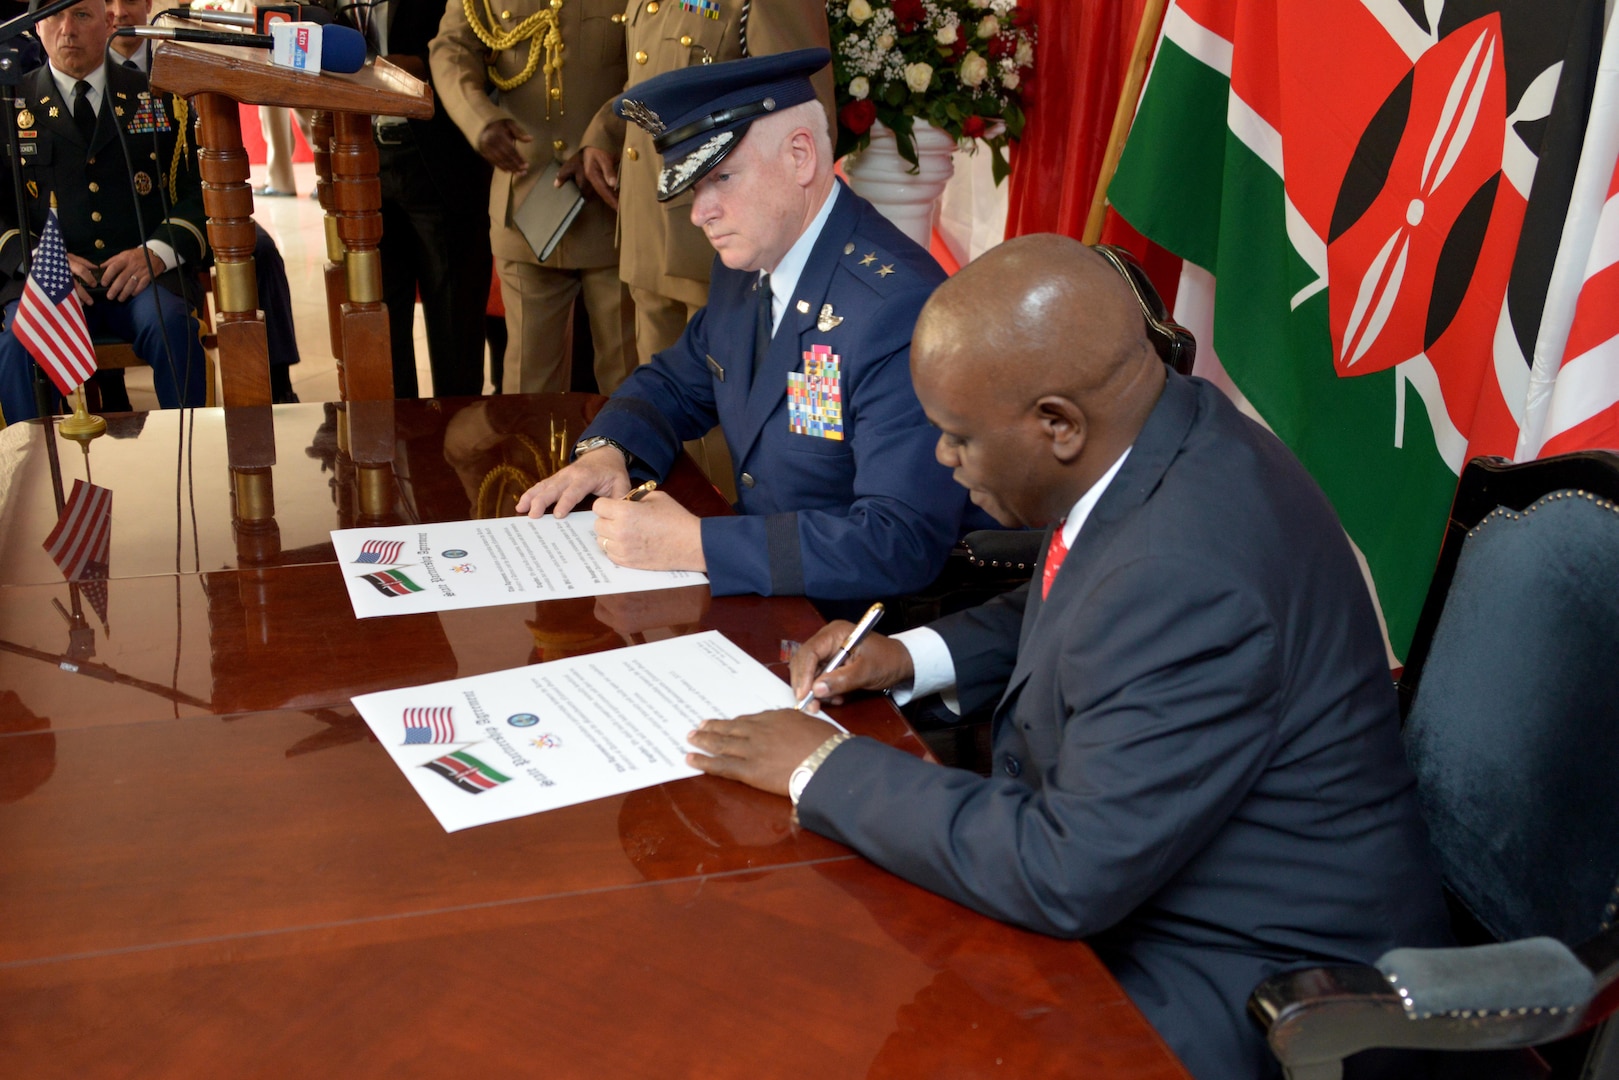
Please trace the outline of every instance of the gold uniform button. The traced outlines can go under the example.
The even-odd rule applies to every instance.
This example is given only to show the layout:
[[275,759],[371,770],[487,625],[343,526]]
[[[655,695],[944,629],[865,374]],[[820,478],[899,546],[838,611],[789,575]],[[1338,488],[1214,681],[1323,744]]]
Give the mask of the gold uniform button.
[[690,35],[682,35],[679,40],[681,46],[689,48],[692,44],[693,40]]
[[643,65],[646,64],[649,58],[647,52],[643,50],[638,50],[635,55],[636,62]]
[[102,216],[99,211],[92,211],[91,217],[93,222],[99,222],[102,220]]
[[560,10],[563,5],[563,0],[550,0],[549,6],[553,11]]
[[649,0],[646,6],[646,10],[648,14],[656,14],[659,9],[659,4],[658,0]]
[[638,151],[634,146],[626,148],[625,155],[629,160],[634,161],[638,160]]
[[105,242],[101,239],[96,239],[94,242],[94,247],[98,250],[105,249]]
[[511,14],[509,10],[503,10],[501,16],[502,20],[508,20],[511,18]]
[[564,150],[566,145],[565,140],[558,139],[553,141],[553,150],[560,152]]
[[626,16],[622,13],[616,13],[611,16],[611,21],[615,24],[622,25],[626,20]]
[[91,193],[95,193],[99,192],[99,184],[93,181],[89,183],[89,190]]
[[155,151],[149,153],[149,158],[154,161],[157,160],[157,154]]
[[87,164],[93,166],[94,166],[97,160],[93,157],[89,157],[87,160]]

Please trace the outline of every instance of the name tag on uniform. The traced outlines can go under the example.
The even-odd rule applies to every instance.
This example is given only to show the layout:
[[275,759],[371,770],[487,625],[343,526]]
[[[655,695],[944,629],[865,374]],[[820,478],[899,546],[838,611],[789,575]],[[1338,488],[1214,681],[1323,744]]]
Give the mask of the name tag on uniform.
[[844,439],[840,376],[840,357],[824,345],[814,345],[804,355],[804,371],[789,373],[788,378],[789,428],[791,432],[839,441]]

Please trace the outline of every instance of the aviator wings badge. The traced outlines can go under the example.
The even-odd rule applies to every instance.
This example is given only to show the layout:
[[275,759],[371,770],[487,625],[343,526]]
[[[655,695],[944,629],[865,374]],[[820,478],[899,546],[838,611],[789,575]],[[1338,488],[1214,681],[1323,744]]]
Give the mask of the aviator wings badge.
[[832,330],[844,321],[844,317],[833,314],[833,308],[831,304],[823,304],[817,320],[817,329],[823,333]]

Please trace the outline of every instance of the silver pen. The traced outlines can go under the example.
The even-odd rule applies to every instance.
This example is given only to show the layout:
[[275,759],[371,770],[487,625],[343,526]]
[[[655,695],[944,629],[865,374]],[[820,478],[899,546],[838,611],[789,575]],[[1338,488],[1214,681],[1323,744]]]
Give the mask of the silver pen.
[[858,646],[863,639],[884,613],[884,605],[879,602],[872,604],[846,637],[837,650],[811,680],[811,690],[797,703],[796,708],[802,712],[814,698],[813,683],[839,667]]

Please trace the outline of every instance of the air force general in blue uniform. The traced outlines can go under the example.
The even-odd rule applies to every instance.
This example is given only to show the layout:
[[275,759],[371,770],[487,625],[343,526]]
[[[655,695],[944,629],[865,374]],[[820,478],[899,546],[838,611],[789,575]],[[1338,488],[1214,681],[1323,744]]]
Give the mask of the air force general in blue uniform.
[[[800,594],[831,601],[903,594],[924,586],[938,574],[968,515],[981,520],[934,455],[935,436],[910,385],[909,354],[912,329],[923,303],[945,276],[933,258],[838,180],[806,227],[768,275],[714,264],[708,306],[694,315],[680,341],[629,376],[585,433],[579,449],[599,447],[607,439],[629,457],[633,474],[663,477],[679,455],[682,443],[720,425],[732,453],[740,516],[701,520],[701,547],[714,593]],[[676,71],[647,81],[613,104],[620,114],[653,132],[664,159],[659,198],[672,198],[721,165],[756,120],[815,98],[808,77],[828,61],[826,50],[814,49]]]

